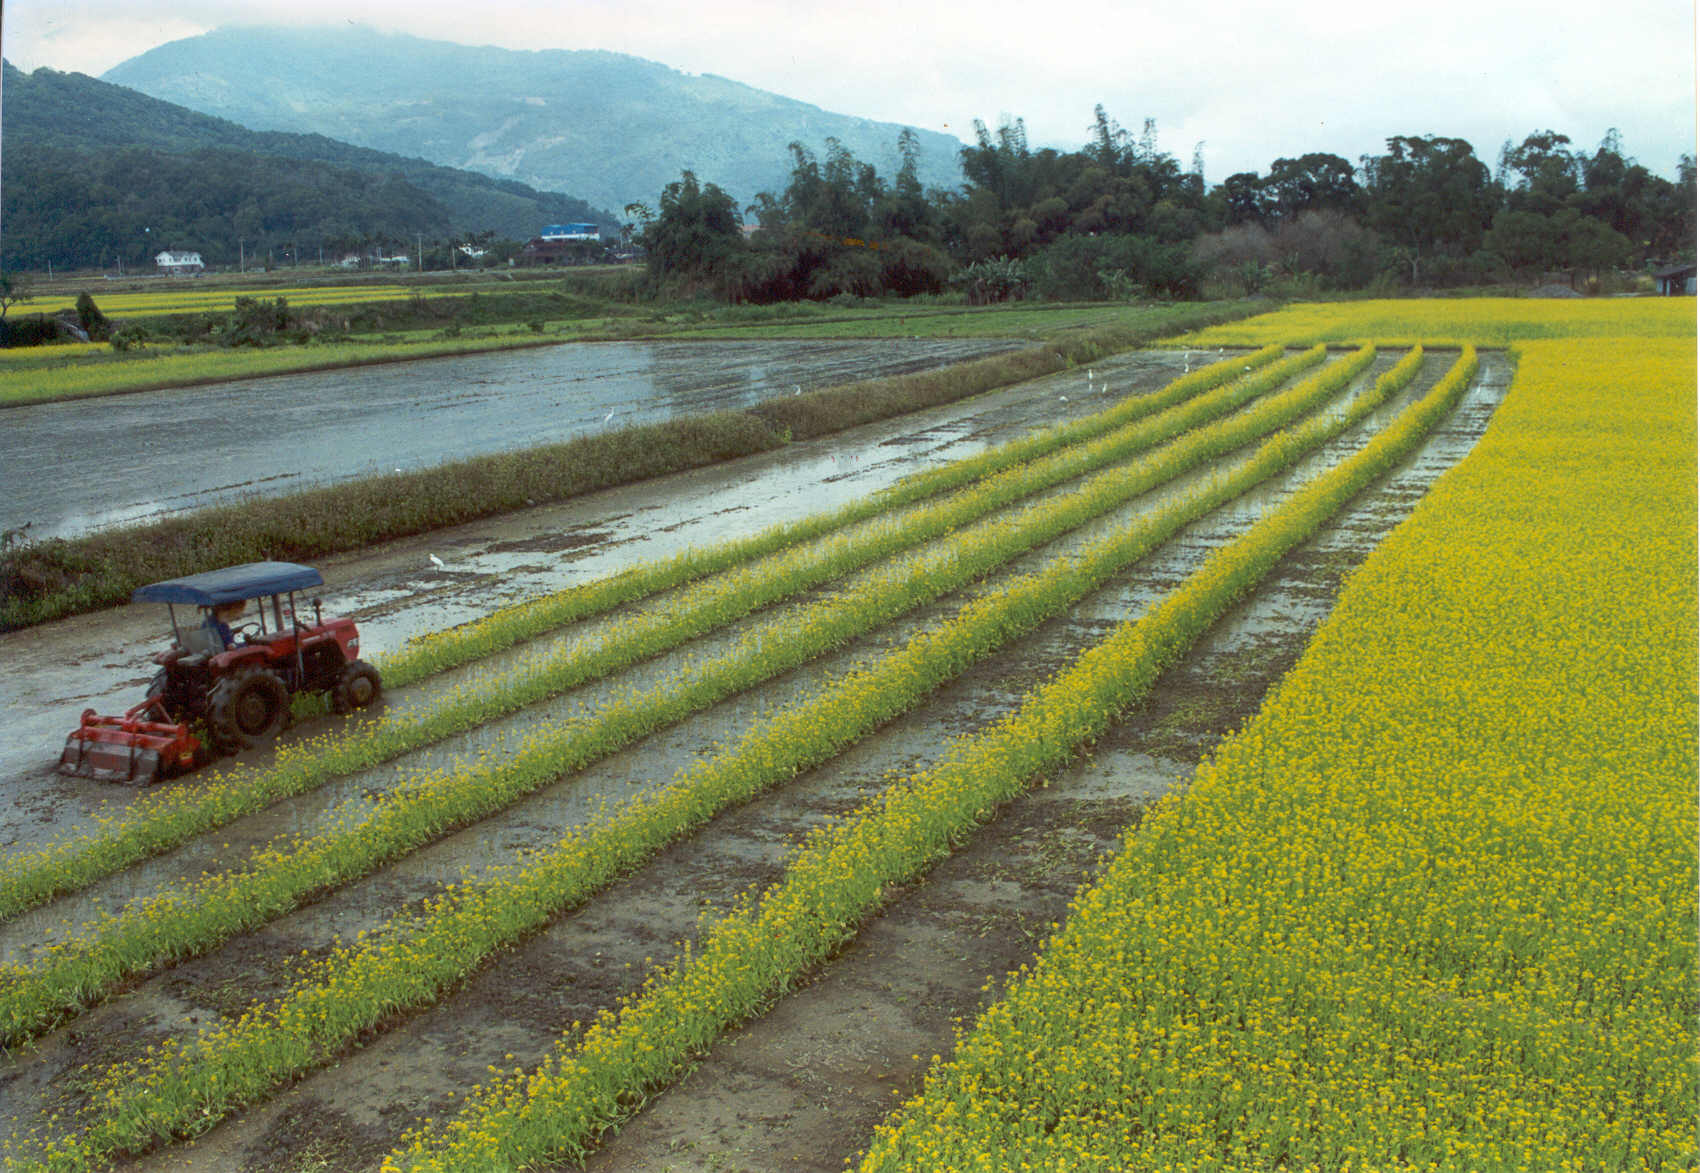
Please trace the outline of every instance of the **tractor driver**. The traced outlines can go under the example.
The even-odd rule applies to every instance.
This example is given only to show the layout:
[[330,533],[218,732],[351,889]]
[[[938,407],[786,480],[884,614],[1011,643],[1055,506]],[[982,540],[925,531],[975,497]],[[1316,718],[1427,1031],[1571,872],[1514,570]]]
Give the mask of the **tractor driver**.
[[246,608],[246,602],[241,600],[224,603],[208,609],[203,626],[216,633],[220,640],[223,648],[228,649],[235,644],[235,636],[230,623],[241,618]]

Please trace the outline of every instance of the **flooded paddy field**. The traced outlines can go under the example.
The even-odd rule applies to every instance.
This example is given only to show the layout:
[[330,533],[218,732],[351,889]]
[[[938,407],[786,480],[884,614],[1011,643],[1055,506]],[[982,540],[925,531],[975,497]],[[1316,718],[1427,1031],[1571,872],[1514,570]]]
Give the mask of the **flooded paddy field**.
[[1027,345],[1015,340],[894,340],[878,341],[621,342],[577,344],[368,366],[13,408],[0,412],[0,528],[30,527],[32,537],[70,536],[107,525],[150,520],[229,500],[276,495],[378,473],[418,468],[692,414],[741,408],[781,395],[937,367]]
[[[934,1052],[949,1046],[953,1019],[974,1014],[1008,969],[1027,960],[1097,860],[1154,797],[1184,783],[1201,754],[1249,715],[1296,659],[1346,576],[1481,435],[1510,378],[1504,357],[1486,353],[1471,392],[1414,457],[1348,505],[1207,633],[1090,755],[1004,810],[948,860],[898,894],[829,967],[767,1015],[723,1040],[696,1071],[652,1102],[590,1158],[590,1169],[841,1168]],[[1023,692],[1154,601],[1300,485],[1362,447],[1396,409],[1434,384],[1455,356],[1434,353],[1409,391],[1293,468],[1196,522],[1054,619],[1014,641],[827,764],[730,811],[498,958],[436,1005],[391,1024],[365,1045],[199,1138],[139,1161],[142,1168],[370,1167],[417,1117],[453,1112],[454,1097],[496,1065],[535,1064],[569,1022],[588,1019],[642,982],[648,963],[694,935],[700,914],[775,876],[807,829],[858,804],[891,774],[935,762],[949,741],[1007,713]],[[835,505],[925,467],[1161,386],[1193,359],[1167,352],[1136,355],[771,454],[393,546],[326,565],[327,597],[359,620],[375,652],[522,596]],[[285,986],[294,958],[321,953],[458,877],[546,845],[604,798],[641,793],[839,675],[945,622],[972,598],[987,595],[1188,490],[1184,480],[1142,497],[818,659],[712,706],[471,826],[242,937],[136,983],[0,1065],[10,1121],[22,1124],[74,1101],[77,1070],[234,1014]],[[324,816],[330,794],[289,802],[0,926],[0,955],[18,962],[70,925],[209,869],[237,866],[249,848]],[[159,620],[137,606],[0,638],[38,704],[69,710],[77,699],[49,694],[139,685]],[[43,776],[67,724],[24,753],[7,746],[0,779],[13,848],[83,825],[104,798],[92,784]],[[855,586],[846,582],[773,607],[629,671],[629,684],[643,688],[765,624],[781,639],[791,610]],[[514,717],[515,732],[602,703],[590,687]],[[419,754],[430,765],[490,747],[476,736]],[[396,691],[387,705],[425,704],[446,679]],[[338,799],[386,782],[377,771],[339,784]],[[1400,357],[1389,352],[1358,380],[1359,386]]]

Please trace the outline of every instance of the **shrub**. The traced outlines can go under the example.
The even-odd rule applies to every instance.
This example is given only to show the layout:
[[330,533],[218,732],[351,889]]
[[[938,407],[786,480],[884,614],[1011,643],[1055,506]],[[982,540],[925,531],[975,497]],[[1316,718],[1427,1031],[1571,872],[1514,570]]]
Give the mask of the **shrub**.
[[80,327],[87,334],[90,341],[105,341],[111,334],[111,325],[109,319],[99,310],[93,298],[86,290],[78,294],[76,301],[76,311]]

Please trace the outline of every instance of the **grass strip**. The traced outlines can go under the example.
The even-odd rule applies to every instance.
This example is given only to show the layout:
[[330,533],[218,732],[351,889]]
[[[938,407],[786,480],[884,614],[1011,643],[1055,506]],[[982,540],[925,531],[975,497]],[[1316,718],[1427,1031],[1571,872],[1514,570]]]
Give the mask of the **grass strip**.
[[[406,473],[377,476],[273,498],[223,505],[154,523],[6,548],[0,556],[0,632],[126,602],[138,585],[254,560],[304,561],[585,493],[777,448],[789,440],[956,400],[1059,371],[1149,341],[1155,331],[1131,326],[1106,326],[1095,330],[1065,333],[1038,346],[909,375],[849,384],[800,397],[783,396],[742,412],[718,412],[580,437],[566,443],[486,456]],[[1246,312],[1238,306],[1200,308],[1202,317],[1230,317]]]
[[737,745],[684,770],[659,794],[634,800],[601,824],[569,834],[552,848],[470,884],[452,887],[418,914],[405,914],[311,967],[285,996],[179,1048],[174,1041],[110,1074],[106,1082],[116,1096],[85,1135],[84,1154],[106,1156],[196,1129],[324,1061],[393,1013],[430,1004],[479,964],[725,809],[825,761],[996,649],[1081,599],[1194,520],[1245,492],[1364,417],[1414,377],[1423,359],[1415,350],[1340,411],[1314,416],[1191,493],[994,594],[971,601],[956,616],[871,665],[860,667],[751,730]]
[[568,1032],[556,1053],[535,1070],[475,1091],[459,1115],[444,1125],[413,1132],[385,1165],[386,1170],[517,1168],[550,1159],[582,1157],[597,1136],[672,1077],[730,1026],[759,1012],[854,935],[861,920],[883,902],[891,886],[908,881],[948,854],[966,833],[1048,773],[1061,767],[1150,689],[1162,671],[1280,559],[1361,489],[1405,457],[1460,398],[1474,370],[1474,352],[1467,350],[1453,370],[1355,455],[1311,482],[1222,550],[1139,620],[1128,623],[1026,697],[1017,711],[956,747],[940,765],[893,786],[857,812],[812,831],[776,883],[755,900],[705,923],[697,945],[654,973],[641,990],[582,1031]]
[[1486,434],[1354,574],[1300,661],[1253,721],[1203,763],[1185,799],[1145,820],[1039,956],[874,1138],[862,1169],[1199,1167],[1248,1169],[1689,1170],[1700,1164],[1700,1047],[1696,1019],[1696,730],[1695,353],[1689,338],[1581,338],[1516,344],[1517,377]]
[[284,913],[309,896],[360,876],[667,725],[802,663],[953,589],[1155,486],[1249,442],[1335,393],[1375,357],[1371,347],[1250,410],[1187,434],[1134,465],[1101,471],[1071,494],[1045,500],[1012,519],[990,518],[897,566],[888,567],[849,590],[811,605],[787,622],[784,640],[757,631],[648,692],[607,701],[594,715],[532,734],[502,763],[457,767],[425,775],[377,800],[359,821],[254,852],[246,870],[217,873],[187,888],[162,893],[94,923],[29,966],[14,968],[0,994],[0,1045],[14,1045],[81,1008],[121,981],[195,954]]
[[[825,538],[838,526],[801,523],[708,551],[699,560],[690,555],[545,598],[537,607],[522,606],[427,642],[410,664],[415,673],[446,668],[671,585],[676,578],[700,577],[715,569],[737,572],[728,580],[698,586],[660,611],[626,624],[589,651],[536,660],[422,713],[387,718],[281,750],[273,767],[260,774],[211,779],[195,787],[157,791],[90,836],[9,858],[0,873],[0,917],[9,916],[287,797],[417,748],[671,648],[770,603],[952,530],[995,508],[1116,459],[1121,459],[1231,410],[1323,357],[1320,348],[1272,363],[1280,348],[1270,348],[1239,363],[1217,364],[1184,377],[1153,396],[1130,398],[1090,419],[1009,444],[1008,460],[992,452],[968,459],[961,474],[947,466],[912,479],[915,499],[998,472],[992,479],[903,521],[850,539],[783,553],[807,538]],[[767,551],[782,559],[770,565],[739,567],[739,562]],[[1141,423],[1147,398],[1157,413]],[[1031,458],[1049,454],[1048,462],[1034,466]]]
[[560,344],[558,339],[541,339],[529,332],[494,337],[432,338],[400,343],[345,341],[264,349],[214,349],[180,353],[150,354],[142,357],[14,371],[0,371],[0,409],[277,375],[296,374],[527,347]]

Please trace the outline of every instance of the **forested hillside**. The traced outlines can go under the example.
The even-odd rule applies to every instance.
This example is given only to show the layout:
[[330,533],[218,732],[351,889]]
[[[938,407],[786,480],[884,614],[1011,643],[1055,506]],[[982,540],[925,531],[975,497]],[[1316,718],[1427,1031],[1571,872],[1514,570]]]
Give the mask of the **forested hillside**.
[[617,231],[616,218],[580,199],[311,135],[255,131],[92,78],[42,69],[28,75],[8,64],[3,67],[4,237],[0,267],[11,269],[142,266],[161,248],[193,249],[212,265],[235,265],[240,254],[278,262],[368,250],[411,249],[421,235],[428,241],[481,234],[524,241],[548,223],[583,220]]
[[[103,79],[256,129],[318,132],[349,142],[567,192],[616,211],[632,201],[651,200],[686,168],[745,202],[784,180],[786,147],[795,140],[818,152],[830,137],[890,173],[897,164],[895,144],[904,127],[835,112],[708,74],[693,74],[629,55],[593,50],[518,50],[455,44],[340,24],[321,28],[225,28],[156,47],[109,70]],[[956,184],[958,140],[942,133],[917,131],[921,179],[928,186]]]

